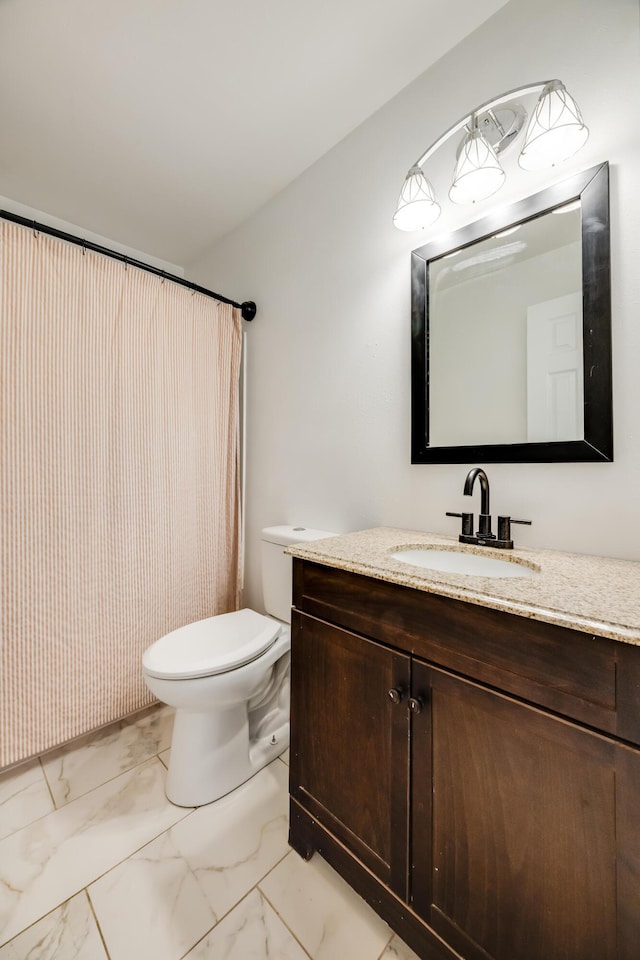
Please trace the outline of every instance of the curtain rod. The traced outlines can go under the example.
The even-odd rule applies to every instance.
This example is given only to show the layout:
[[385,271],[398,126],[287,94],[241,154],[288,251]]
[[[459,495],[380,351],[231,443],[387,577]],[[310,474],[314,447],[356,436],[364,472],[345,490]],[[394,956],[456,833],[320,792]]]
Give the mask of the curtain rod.
[[82,247],[88,250],[107,256],[151,273],[164,279],[172,281],[193,291],[241,309],[242,318],[246,321],[250,321],[254,319],[257,309],[255,302],[247,301],[240,303],[226,297],[194,283],[128,256],[79,237],[4,210],[0,210],[0,218],[7,220]]

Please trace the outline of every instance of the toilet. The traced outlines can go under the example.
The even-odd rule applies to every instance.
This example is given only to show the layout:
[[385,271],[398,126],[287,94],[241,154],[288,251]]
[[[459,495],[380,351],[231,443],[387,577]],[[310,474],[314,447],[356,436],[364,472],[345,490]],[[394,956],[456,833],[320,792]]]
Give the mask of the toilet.
[[289,704],[290,618],[292,583],[292,558],[284,554],[285,546],[335,536],[329,532],[301,527],[273,526],[262,530],[262,568],[264,605],[269,617],[248,608],[189,623],[163,636],[144,651],[142,666],[144,681],[158,700],[176,708],[166,788],[167,799],[180,806],[192,807],[210,803],[233,790],[286,750],[289,744]]

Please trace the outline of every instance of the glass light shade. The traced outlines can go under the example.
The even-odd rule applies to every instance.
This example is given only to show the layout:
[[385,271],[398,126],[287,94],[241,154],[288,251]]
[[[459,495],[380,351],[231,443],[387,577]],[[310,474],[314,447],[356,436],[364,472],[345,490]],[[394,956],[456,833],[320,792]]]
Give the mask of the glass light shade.
[[393,219],[394,224],[398,229],[406,231],[415,231],[426,228],[438,219],[441,209],[435,198],[433,188],[418,165],[409,170],[400,193],[396,212]]
[[544,169],[564,160],[576,153],[588,139],[589,131],[583,120],[579,108],[560,81],[551,81],[543,90],[531,116],[526,133],[524,145],[519,158],[519,163],[522,168],[530,170]]
[[457,162],[449,197],[454,203],[473,203],[484,199],[495,193],[502,185],[505,179],[505,174],[492,147],[479,130],[474,127],[468,134],[463,143]]

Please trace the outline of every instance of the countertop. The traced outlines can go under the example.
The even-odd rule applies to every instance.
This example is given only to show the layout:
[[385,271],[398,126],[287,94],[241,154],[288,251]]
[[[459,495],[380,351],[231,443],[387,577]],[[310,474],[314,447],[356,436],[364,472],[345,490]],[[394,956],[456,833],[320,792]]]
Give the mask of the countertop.
[[[522,548],[503,550],[460,544],[455,537],[382,527],[341,535],[287,548],[287,554],[321,564],[424,591],[449,597],[640,646],[640,562],[553,551]],[[455,549],[525,565],[540,571],[536,576],[524,578],[494,578],[446,573],[416,567],[391,558],[391,552],[412,547],[423,547],[445,550]]]

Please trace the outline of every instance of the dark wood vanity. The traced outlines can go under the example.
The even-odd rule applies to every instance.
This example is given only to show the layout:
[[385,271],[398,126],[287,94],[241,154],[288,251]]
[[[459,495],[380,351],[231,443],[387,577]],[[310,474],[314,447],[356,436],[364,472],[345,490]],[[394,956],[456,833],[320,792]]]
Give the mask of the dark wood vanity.
[[295,559],[292,634],[291,846],[307,860],[317,850],[424,960],[636,960],[640,955],[640,647],[300,559]]

